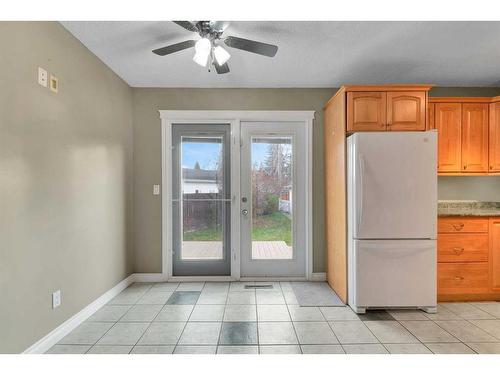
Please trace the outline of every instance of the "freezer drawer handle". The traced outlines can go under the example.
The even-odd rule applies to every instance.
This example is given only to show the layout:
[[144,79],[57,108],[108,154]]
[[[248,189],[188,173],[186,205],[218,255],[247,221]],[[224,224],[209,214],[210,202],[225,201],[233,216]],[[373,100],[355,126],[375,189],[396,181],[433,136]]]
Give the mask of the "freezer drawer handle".
[[454,229],[458,231],[462,230],[464,228],[464,224],[462,223],[458,224],[453,224]]
[[460,281],[464,280],[464,277],[458,276],[456,276],[452,279],[455,281]]
[[459,247],[455,247],[454,249],[453,247],[453,251],[454,251],[456,255],[460,255],[464,252],[464,248]]

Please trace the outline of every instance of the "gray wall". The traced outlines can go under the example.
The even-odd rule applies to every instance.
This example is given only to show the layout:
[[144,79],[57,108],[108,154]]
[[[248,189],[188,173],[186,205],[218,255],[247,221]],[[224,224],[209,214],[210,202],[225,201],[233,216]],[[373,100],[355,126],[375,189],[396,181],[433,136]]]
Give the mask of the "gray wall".
[[152,185],[161,183],[161,130],[158,109],[183,110],[316,110],[313,134],[314,141],[313,160],[313,190],[314,198],[313,205],[314,215],[313,220],[314,234],[313,245],[314,259],[313,268],[314,272],[325,272],[324,217],[323,145],[323,106],[336,90],[332,89],[149,89],[135,88],[133,92],[134,98],[134,210],[135,232],[135,272],[161,272],[161,197],[152,195]]
[[[0,297],[0,353],[21,352],[129,275],[133,271],[132,224],[132,90],[57,22],[0,22],[0,78]],[[42,66],[59,77],[60,91],[56,94],[37,84],[37,66]],[[58,289],[62,290],[62,306],[52,311],[50,294]]]

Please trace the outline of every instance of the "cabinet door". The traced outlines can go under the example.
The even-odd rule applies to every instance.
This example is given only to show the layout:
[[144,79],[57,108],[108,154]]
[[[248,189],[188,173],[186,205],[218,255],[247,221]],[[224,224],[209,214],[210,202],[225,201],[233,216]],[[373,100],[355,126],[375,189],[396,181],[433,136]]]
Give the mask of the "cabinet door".
[[489,135],[489,167],[491,172],[500,172],[500,102],[490,104],[490,112]]
[[475,104],[467,103],[462,104],[462,172],[488,172],[488,104],[479,103]]
[[490,228],[489,232],[490,238],[490,259],[491,281],[491,287],[492,291],[496,292],[500,292],[500,217],[496,218],[490,218]]
[[347,131],[382,131],[386,130],[386,92],[347,92]]
[[393,131],[425,131],[425,126],[426,110],[425,99],[426,95],[425,92],[387,92],[387,129]]
[[461,104],[457,103],[435,103],[435,124],[438,131],[438,172],[460,172],[461,168]]

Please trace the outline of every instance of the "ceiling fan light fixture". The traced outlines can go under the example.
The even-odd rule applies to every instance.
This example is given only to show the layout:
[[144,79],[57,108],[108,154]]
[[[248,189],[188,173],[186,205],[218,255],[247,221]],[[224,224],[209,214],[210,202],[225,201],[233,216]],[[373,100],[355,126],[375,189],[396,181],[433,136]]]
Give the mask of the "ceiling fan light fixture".
[[224,48],[220,46],[216,46],[214,49],[214,55],[217,62],[220,66],[224,64],[228,61],[231,56]]
[[208,59],[209,58],[212,47],[211,41],[206,38],[202,38],[196,42],[195,47],[195,54],[192,60],[201,66],[205,67],[207,65]]

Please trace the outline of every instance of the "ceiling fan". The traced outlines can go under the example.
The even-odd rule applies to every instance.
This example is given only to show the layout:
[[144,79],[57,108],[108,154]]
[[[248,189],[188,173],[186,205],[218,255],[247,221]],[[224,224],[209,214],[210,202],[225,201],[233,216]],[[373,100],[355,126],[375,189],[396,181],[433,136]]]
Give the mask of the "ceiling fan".
[[164,56],[170,54],[193,47],[195,48],[195,54],[192,61],[204,67],[213,65],[218,74],[229,73],[229,68],[227,62],[231,56],[221,45],[223,41],[226,46],[265,56],[273,57],[277,54],[278,46],[251,40],[232,36],[222,37],[223,33],[229,24],[229,22],[221,21],[198,21],[194,23],[189,21],[172,21],[187,30],[198,33],[201,38],[197,40],[189,40],[153,50],[152,52],[160,56]]

